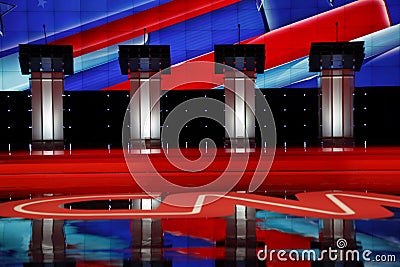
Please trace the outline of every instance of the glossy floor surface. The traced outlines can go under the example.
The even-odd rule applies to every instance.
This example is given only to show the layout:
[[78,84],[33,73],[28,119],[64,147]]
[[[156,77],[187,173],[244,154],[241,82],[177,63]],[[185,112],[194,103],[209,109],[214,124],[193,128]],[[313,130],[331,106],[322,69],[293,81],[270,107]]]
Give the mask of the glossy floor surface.
[[[53,153],[6,152],[0,153],[0,215],[0,266],[400,266],[400,199],[396,196],[400,191],[400,148],[358,148],[347,150],[340,150],[313,148],[298,148],[278,149],[271,169],[266,179],[256,192],[249,195],[240,193],[244,200],[237,202],[228,213],[221,207],[209,216],[148,216],[117,218],[107,216],[91,219],[84,216],[70,219],[41,214],[33,218],[7,215],[6,206],[28,210],[26,203],[50,201],[56,198],[66,198],[58,208],[68,214],[78,212],[84,215],[96,211],[105,214],[139,211],[152,212],[159,211],[163,204],[165,194],[155,199],[140,197],[144,192],[131,176],[122,150],[77,150]],[[190,186],[196,186],[208,183],[224,172],[229,153],[220,149],[214,161],[205,171],[190,174],[182,172],[167,162],[162,154],[153,154],[149,156],[159,172],[173,183]],[[246,169],[239,182],[232,191],[247,191],[262,149],[250,153]],[[346,258],[332,260],[321,252],[336,249],[337,256],[371,251],[368,257],[357,260]],[[331,201],[339,190],[355,192],[352,198],[348,195],[333,203],[338,206],[331,206],[325,198],[329,195]],[[316,253],[317,259],[301,258],[303,251]],[[199,156],[198,150],[185,150],[184,155],[195,158]],[[288,204],[298,203],[299,211],[295,214],[288,210]],[[332,213],[323,216],[315,212],[317,207]],[[277,253],[281,248],[291,255],[294,259]],[[322,194],[309,194],[315,191],[337,192]],[[29,211],[33,212],[46,212],[38,207]],[[279,204],[284,209],[278,210],[273,207]],[[236,193],[230,193],[229,198],[237,197]],[[262,201],[271,206],[260,206]],[[338,213],[337,207],[343,210],[343,214]]]
[[[300,148],[277,149],[271,169],[263,184],[258,188],[259,192],[281,195],[307,191],[336,190],[347,190],[368,191],[399,194],[400,186],[400,147],[389,148],[357,148],[344,151],[331,149],[309,148],[305,150]],[[134,181],[126,164],[122,150],[78,150],[60,152],[56,155],[24,152],[0,153],[0,198],[15,198],[48,194],[120,193],[137,193],[143,191]],[[220,149],[213,163],[203,171],[191,173],[183,172],[171,165],[162,154],[153,154],[149,155],[159,173],[174,183],[189,186],[197,186],[205,184],[215,179],[224,171],[230,154]],[[259,160],[259,154],[264,152],[258,150],[249,154],[248,163],[241,179],[233,191],[248,190],[249,182]],[[196,158],[199,154],[197,150],[188,149],[185,155]]]

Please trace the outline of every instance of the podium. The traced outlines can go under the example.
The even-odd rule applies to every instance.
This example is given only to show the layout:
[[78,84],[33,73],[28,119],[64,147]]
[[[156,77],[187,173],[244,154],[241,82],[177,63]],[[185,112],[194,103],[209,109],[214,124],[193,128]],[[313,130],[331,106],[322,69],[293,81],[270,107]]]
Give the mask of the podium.
[[[220,74],[224,73],[224,84],[225,104],[232,109],[225,109],[225,148],[236,148],[255,147],[255,116],[253,112],[255,111],[255,91],[254,84],[256,73],[264,73],[265,55],[265,45],[247,45],[239,44],[237,45],[215,45],[214,49],[215,62],[220,63],[215,65],[215,73]],[[224,68],[224,64],[232,68]]]
[[354,106],[353,99],[355,83],[354,79],[356,71],[359,71],[362,65],[364,57],[364,42],[320,42],[311,44],[309,59],[309,72],[320,72],[319,81],[319,105],[320,137],[324,147],[349,147],[354,146],[354,119],[353,110]]
[[131,100],[129,105],[130,125],[130,146],[137,149],[146,148],[161,148],[160,133],[160,106],[161,84],[161,75],[154,75],[157,73],[170,67],[170,45],[119,45],[119,62],[122,75],[129,75],[130,85],[130,94]]
[[46,150],[63,149],[64,145],[63,116],[63,100],[62,96],[64,91],[64,76],[73,74],[73,49],[72,45],[31,45],[19,44],[19,59],[21,71],[23,75],[30,75],[30,82],[32,95],[31,99],[32,107],[32,149],[37,150]]

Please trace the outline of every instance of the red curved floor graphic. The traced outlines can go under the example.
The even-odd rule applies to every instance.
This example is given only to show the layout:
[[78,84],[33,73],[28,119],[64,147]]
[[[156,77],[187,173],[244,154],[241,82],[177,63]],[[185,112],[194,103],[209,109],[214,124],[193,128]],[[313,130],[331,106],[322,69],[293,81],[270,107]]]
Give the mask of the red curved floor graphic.
[[[229,216],[233,214],[237,204],[249,207],[297,216],[316,218],[355,219],[369,219],[390,217],[394,214],[384,207],[400,208],[400,197],[380,194],[353,192],[336,192],[313,192],[297,194],[298,201],[253,194],[237,193],[187,193],[166,195],[165,199],[161,201],[160,206],[152,210],[136,210],[120,209],[96,210],[68,209],[68,203],[106,200],[110,201],[117,200],[140,199],[150,198],[146,195],[125,194],[111,195],[112,194],[77,196],[57,196],[8,202],[0,204],[0,217],[44,218],[65,219],[108,219],[175,218],[209,218]],[[182,206],[176,206],[168,204],[173,197],[175,203],[182,202]],[[210,199],[214,200],[210,203],[206,203]]]

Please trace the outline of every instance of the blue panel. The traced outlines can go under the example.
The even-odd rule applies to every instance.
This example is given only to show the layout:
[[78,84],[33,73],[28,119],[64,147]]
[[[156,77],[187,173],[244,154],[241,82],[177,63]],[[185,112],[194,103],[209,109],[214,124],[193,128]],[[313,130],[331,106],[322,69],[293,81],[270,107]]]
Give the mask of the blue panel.
[[[10,12],[13,12],[9,14],[4,16],[4,23],[7,27],[7,17],[8,19],[12,13],[13,18],[12,24],[13,30],[14,31],[5,31],[5,34],[7,37],[7,39],[12,39],[16,38],[19,34],[22,34],[25,39],[28,34],[28,26],[26,20],[26,16],[27,16],[26,12],[12,11]],[[13,33],[15,35],[12,37],[7,35]],[[2,38],[2,45],[5,38]]]
[[211,42],[212,38],[212,32],[210,31],[186,31],[186,49],[189,50],[199,50],[204,49],[209,51],[213,50],[213,46]]
[[94,220],[92,221],[71,221],[71,225],[76,227],[76,233],[81,233],[99,236],[110,237],[116,237],[127,242],[131,243],[132,238],[131,229],[131,220]]
[[392,25],[395,25],[400,23],[400,1],[396,0],[385,0],[389,13],[391,19]]
[[397,229],[398,223],[398,221],[394,220],[369,221],[368,220],[364,221],[359,220],[361,221],[356,221],[356,227],[357,231],[363,233],[374,236],[384,238],[386,238],[395,243],[400,244],[400,232],[398,231],[394,231],[394,229]]
[[186,29],[193,31],[195,31],[202,30],[200,31],[208,30],[208,31],[212,30],[212,25],[211,21],[212,17],[211,13],[207,13],[207,14],[200,16],[194,18],[189,20],[185,21],[186,27]]
[[198,259],[199,257],[195,255],[182,255],[182,253],[178,252],[165,250],[164,253],[164,258],[172,261],[172,266],[175,267],[187,267],[188,265],[191,267],[214,267],[215,265],[215,260],[213,259]]
[[400,83],[400,47],[398,47],[373,59],[365,63],[362,67],[359,73],[356,74],[356,87],[379,86],[398,86]]
[[331,6],[328,0],[309,0],[305,1],[289,0],[263,0],[264,8],[267,19],[270,29],[276,29],[292,23],[318,14],[344,5],[352,2],[355,0],[334,0],[334,6]]
[[218,10],[212,14],[212,28],[215,30],[219,30],[232,29],[232,25],[233,26],[237,29],[238,22],[238,18],[237,9],[234,9],[231,7],[227,8],[225,8]]
[[81,11],[102,11],[107,12],[107,0],[97,0],[95,1],[82,1],[81,4]]
[[179,248],[195,248],[208,247],[212,247],[215,245],[212,243],[204,239],[187,236],[179,236],[168,233],[164,233],[164,246],[166,247]]
[[[81,9],[81,3],[78,1],[54,1],[54,9],[57,10],[74,11],[80,11]],[[91,1],[86,1],[89,2]]]
[[284,87],[285,88],[317,88],[318,86],[318,79],[317,77],[313,77],[315,78],[305,80],[300,82],[295,83]]

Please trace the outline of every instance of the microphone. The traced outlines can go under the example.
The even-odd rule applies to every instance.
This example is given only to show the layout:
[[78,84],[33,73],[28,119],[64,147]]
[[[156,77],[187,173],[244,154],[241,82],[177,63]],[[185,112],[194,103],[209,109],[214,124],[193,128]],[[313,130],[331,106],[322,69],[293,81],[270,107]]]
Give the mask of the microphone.
[[240,24],[238,24],[238,44],[240,44]]
[[47,46],[47,37],[46,30],[46,26],[47,25],[43,24],[43,29],[44,33],[45,43]]

